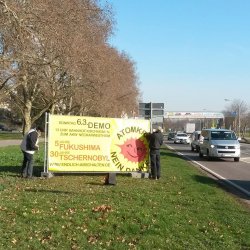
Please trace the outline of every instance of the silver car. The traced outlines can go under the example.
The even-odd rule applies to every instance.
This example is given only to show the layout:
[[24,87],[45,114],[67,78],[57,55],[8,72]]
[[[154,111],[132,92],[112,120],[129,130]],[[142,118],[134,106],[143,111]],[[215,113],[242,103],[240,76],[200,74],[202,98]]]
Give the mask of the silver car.
[[215,158],[233,158],[237,163],[240,159],[240,144],[237,137],[233,131],[224,129],[204,129],[201,133],[202,139],[203,137],[203,142],[200,143],[200,147],[199,156],[202,157],[204,156],[202,155],[206,155],[208,159]]
[[175,135],[174,142],[175,143],[189,144],[190,142],[190,138],[188,134],[184,133],[178,133]]

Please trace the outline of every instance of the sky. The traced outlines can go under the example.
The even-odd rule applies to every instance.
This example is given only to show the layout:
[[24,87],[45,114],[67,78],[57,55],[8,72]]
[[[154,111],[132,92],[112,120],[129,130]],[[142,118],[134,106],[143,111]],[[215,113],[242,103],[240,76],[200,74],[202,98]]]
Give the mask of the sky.
[[248,106],[250,103],[250,0],[109,0],[113,7],[115,22],[114,34],[109,43],[120,51],[125,51],[135,63],[140,83],[139,87],[142,94],[142,102],[165,103],[165,111],[213,111],[220,112],[224,110],[230,105],[230,101],[225,101],[224,99],[244,101]]

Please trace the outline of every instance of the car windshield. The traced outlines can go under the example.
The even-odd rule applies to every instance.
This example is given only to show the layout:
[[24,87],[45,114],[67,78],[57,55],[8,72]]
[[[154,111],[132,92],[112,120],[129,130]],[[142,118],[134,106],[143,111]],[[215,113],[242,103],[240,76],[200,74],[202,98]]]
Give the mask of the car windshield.
[[236,140],[237,138],[234,132],[230,131],[215,131],[211,132],[211,138],[214,140]]
[[187,137],[187,134],[177,134],[177,136],[183,137]]

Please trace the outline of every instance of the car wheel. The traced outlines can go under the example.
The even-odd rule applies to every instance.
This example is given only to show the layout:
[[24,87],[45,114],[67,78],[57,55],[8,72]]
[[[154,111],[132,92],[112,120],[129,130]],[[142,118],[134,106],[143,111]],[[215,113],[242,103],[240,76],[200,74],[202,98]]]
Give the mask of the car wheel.
[[196,152],[199,152],[200,150],[199,146],[196,146]]
[[203,152],[202,154],[200,150],[199,153],[199,157],[202,158],[203,158]]
[[235,157],[234,160],[235,162],[239,162],[240,158],[239,157]]
[[191,144],[191,151],[194,151],[194,148]]

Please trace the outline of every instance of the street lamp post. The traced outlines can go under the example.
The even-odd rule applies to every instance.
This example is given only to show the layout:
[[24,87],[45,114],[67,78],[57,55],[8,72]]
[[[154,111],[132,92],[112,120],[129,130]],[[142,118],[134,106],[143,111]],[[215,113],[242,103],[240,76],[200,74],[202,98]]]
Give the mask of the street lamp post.
[[[205,128],[209,127],[207,125],[206,113],[205,112],[206,110],[204,107],[203,112],[203,117],[204,115],[203,121],[203,127]],[[205,114],[204,114],[204,113],[205,113]]]
[[238,137],[240,137],[240,129],[241,125],[240,118],[240,104],[238,107],[238,129],[239,129],[238,133]]

